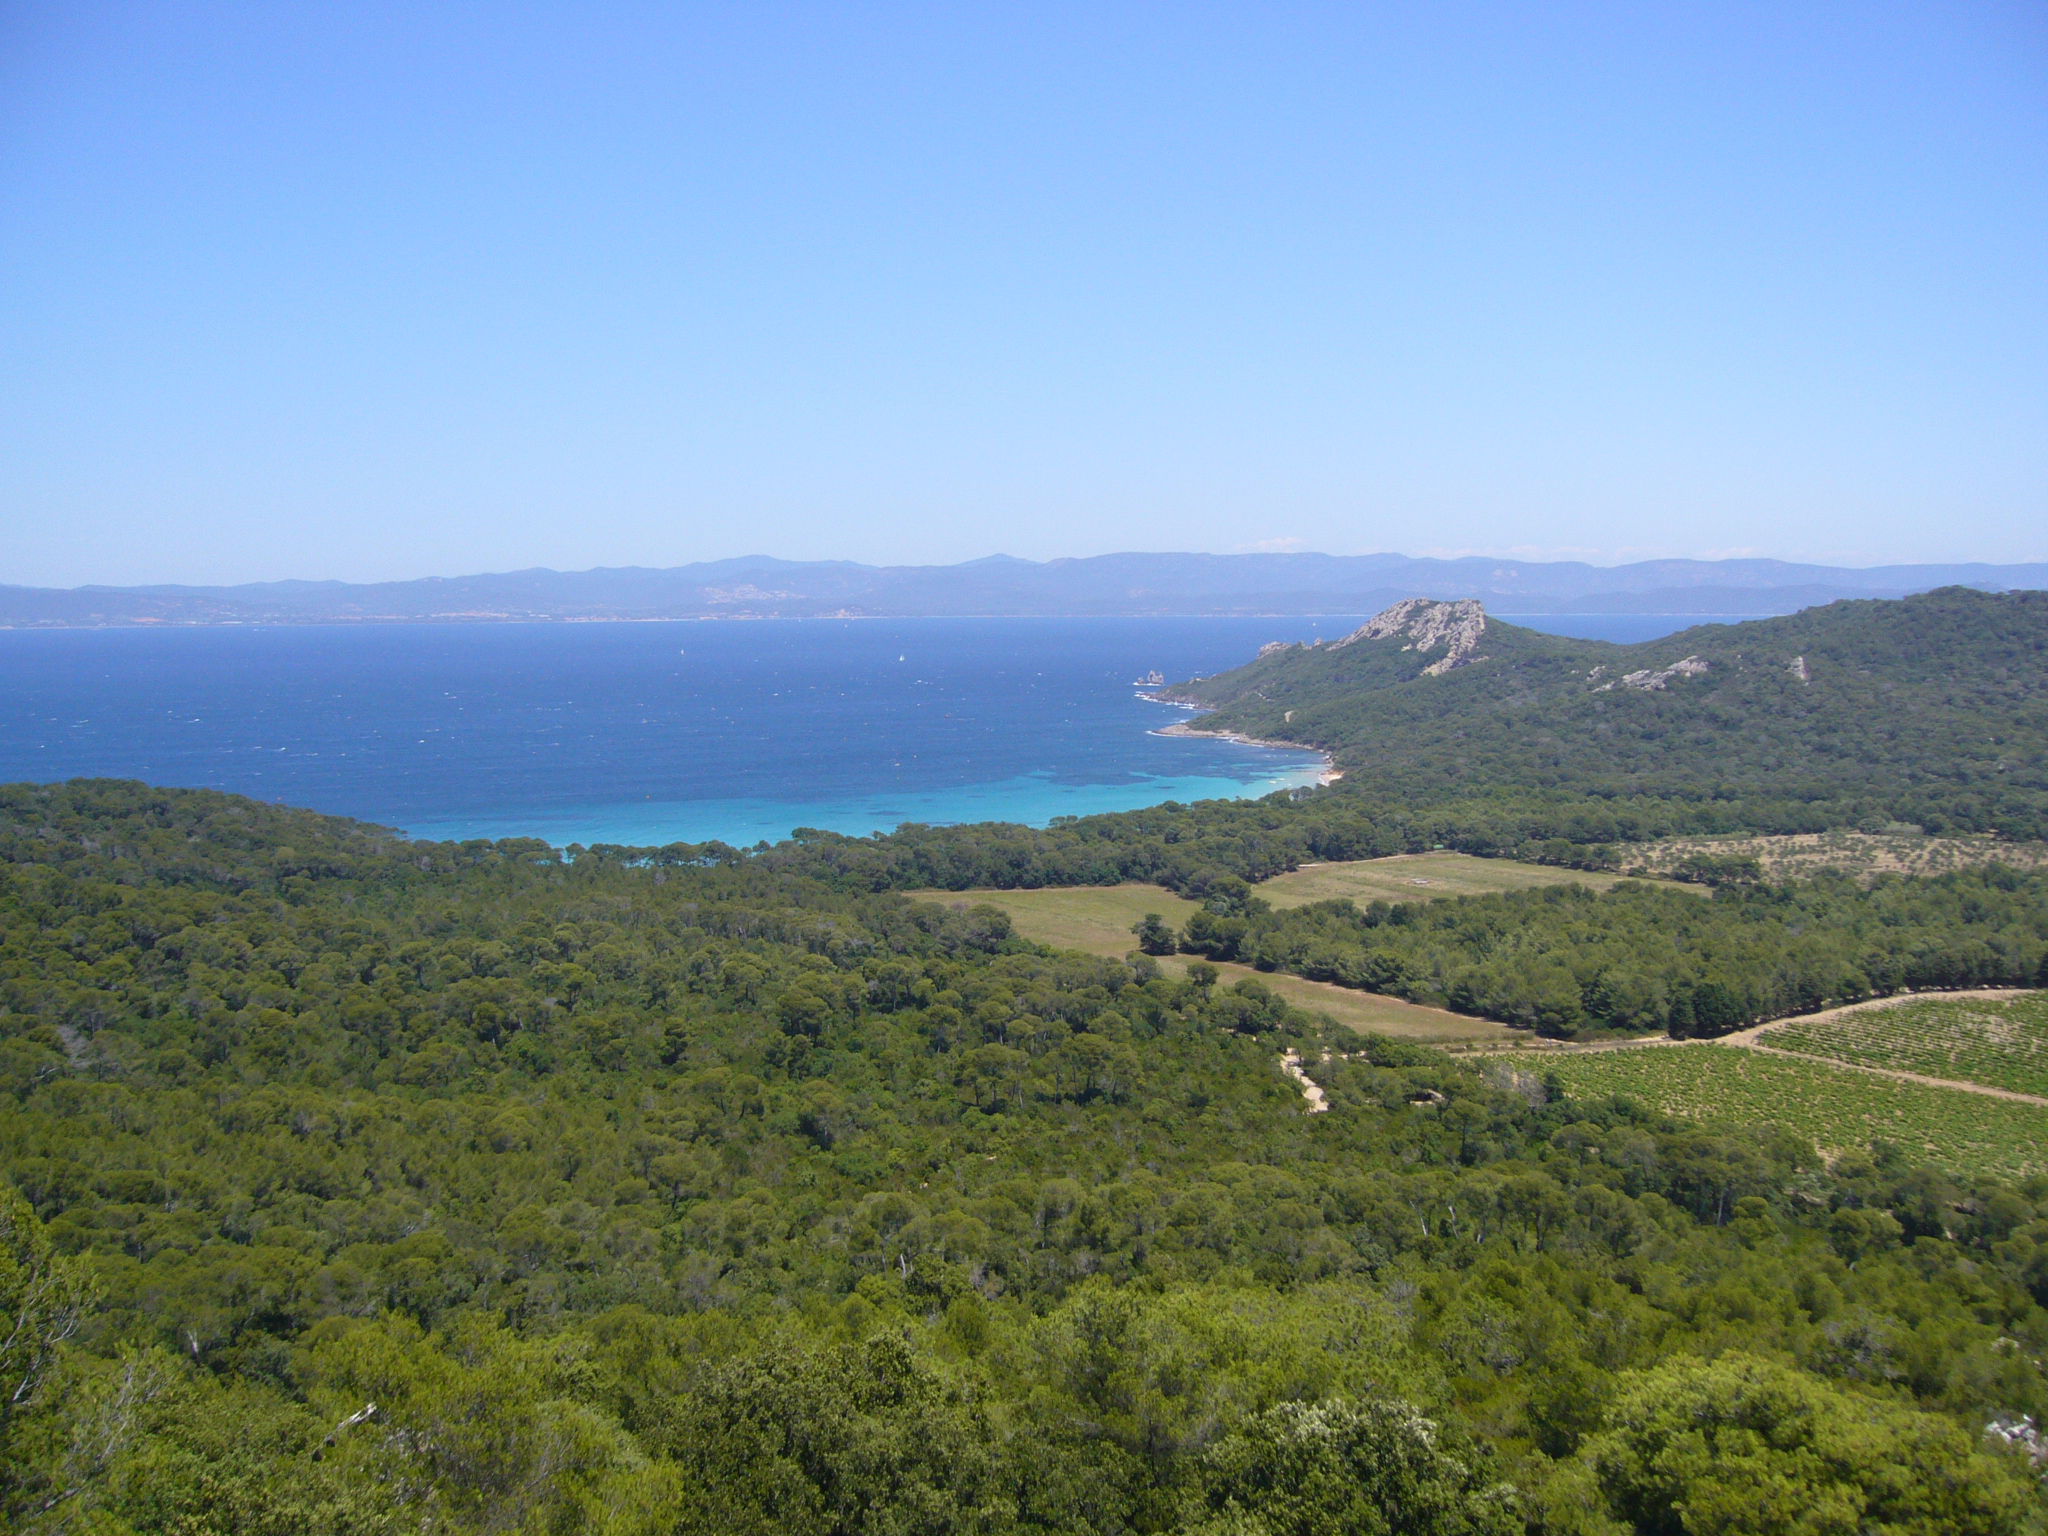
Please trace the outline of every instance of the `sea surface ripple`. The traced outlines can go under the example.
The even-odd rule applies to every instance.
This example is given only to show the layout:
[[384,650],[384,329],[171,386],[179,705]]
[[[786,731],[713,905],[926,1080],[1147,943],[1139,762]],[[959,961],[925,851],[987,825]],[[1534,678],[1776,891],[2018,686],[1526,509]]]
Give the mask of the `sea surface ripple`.
[[1174,679],[1235,666],[1266,641],[1338,636],[1359,619],[970,619],[611,623],[476,623],[0,631],[0,782],[109,776],[219,789],[365,819],[429,838],[537,836],[557,845],[721,840],[743,846],[809,826],[861,836],[901,824],[1004,820],[1043,826],[1054,818],[1205,798],[1254,796],[1315,782],[1323,763],[1312,754],[1155,734],[1185,713],[1144,700],[1133,683],[1155,669]]

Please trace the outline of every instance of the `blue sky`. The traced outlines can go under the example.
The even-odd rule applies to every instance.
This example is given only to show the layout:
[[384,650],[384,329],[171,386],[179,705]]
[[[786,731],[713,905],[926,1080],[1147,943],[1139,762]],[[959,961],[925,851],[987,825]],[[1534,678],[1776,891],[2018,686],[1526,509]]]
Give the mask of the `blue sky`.
[[17,0],[0,12],[0,582],[49,583],[396,577],[541,565],[666,564],[744,553],[915,562],[1147,549],[1487,552],[1596,559],[1751,553],[1851,563],[2048,556],[2048,11],[2030,4],[1176,5],[130,4]]

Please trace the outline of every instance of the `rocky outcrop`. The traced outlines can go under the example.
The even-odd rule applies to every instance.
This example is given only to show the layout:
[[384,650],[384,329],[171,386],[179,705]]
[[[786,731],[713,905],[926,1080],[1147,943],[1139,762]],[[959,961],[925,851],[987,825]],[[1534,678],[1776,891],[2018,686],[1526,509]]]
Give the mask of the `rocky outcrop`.
[[1811,678],[1811,670],[1805,656],[1801,655],[1794,658],[1788,666],[1789,674],[1802,684],[1809,683]]
[[1423,675],[1439,675],[1486,658],[1476,653],[1487,626],[1483,605],[1475,600],[1441,601],[1418,597],[1404,600],[1383,611],[1344,639],[1334,642],[1330,649],[1340,649],[1363,640],[1403,638],[1409,642],[1402,649],[1426,653],[1443,647],[1445,654],[1423,669]]
[[1643,669],[1628,673],[1617,679],[1599,685],[1592,691],[1608,691],[1618,686],[1640,690],[1664,690],[1673,679],[1704,674],[1709,671],[1709,663],[1693,654],[1663,669]]
[[1262,645],[1257,652],[1257,659],[1264,659],[1274,655],[1305,649],[1299,642],[1273,641]]

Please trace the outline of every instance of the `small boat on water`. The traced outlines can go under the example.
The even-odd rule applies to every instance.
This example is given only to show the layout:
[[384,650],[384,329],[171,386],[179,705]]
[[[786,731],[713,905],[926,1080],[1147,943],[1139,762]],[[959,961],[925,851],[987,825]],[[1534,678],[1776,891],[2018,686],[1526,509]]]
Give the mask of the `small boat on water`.
[[1164,686],[1167,680],[1162,673],[1157,670],[1153,670],[1143,677],[1135,681],[1132,686],[1140,688],[1148,688]]

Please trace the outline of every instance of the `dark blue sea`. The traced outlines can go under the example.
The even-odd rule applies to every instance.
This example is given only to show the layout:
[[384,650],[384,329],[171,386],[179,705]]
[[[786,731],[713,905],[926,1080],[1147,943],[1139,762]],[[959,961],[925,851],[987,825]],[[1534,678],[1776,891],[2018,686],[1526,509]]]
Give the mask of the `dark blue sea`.
[[[220,789],[377,822],[429,839],[535,835],[556,844],[780,839],[801,825],[861,835],[906,823],[1026,822],[1201,798],[1255,796],[1316,781],[1323,762],[1312,754],[1155,734],[1188,712],[1142,699],[1133,683],[1155,668],[1171,679],[1220,670],[1246,660],[1262,642],[1340,636],[1359,619],[911,620],[325,626],[0,631],[0,782],[110,776]],[[1637,640],[1700,621],[1607,616],[1514,621],[1596,639]]]

